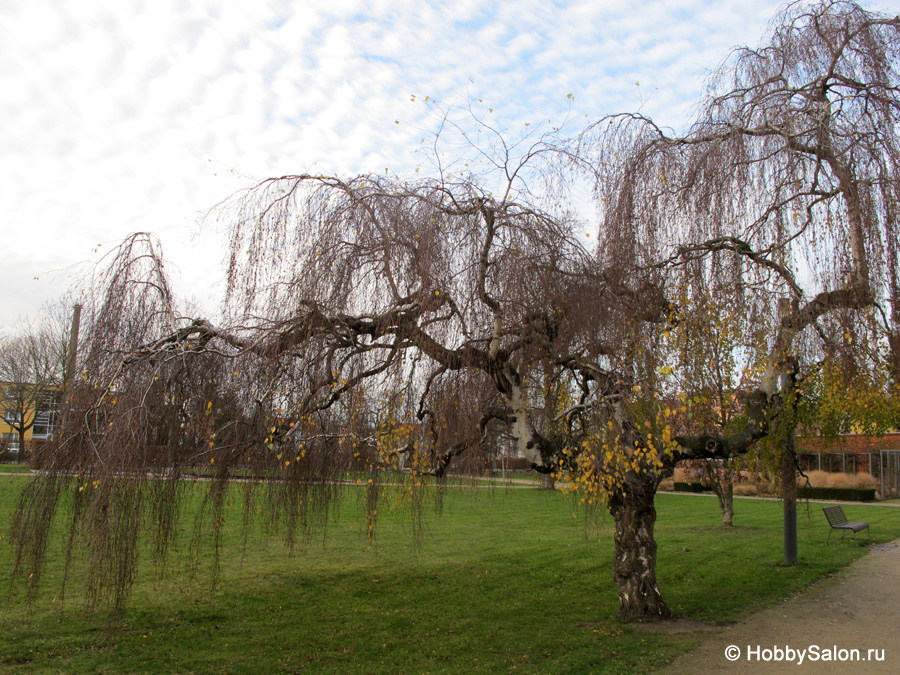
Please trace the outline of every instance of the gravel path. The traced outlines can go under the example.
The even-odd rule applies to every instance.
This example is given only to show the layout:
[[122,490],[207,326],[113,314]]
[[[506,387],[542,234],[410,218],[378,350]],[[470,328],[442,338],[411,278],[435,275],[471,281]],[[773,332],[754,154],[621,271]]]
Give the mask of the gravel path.
[[[821,582],[802,594],[727,628],[707,630],[708,637],[698,648],[659,672],[670,675],[701,673],[863,673],[867,674],[900,673],[900,540],[870,548],[870,553],[834,577]],[[732,655],[739,654],[732,662],[725,656],[730,646]],[[858,656],[849,650],[858,649]]]

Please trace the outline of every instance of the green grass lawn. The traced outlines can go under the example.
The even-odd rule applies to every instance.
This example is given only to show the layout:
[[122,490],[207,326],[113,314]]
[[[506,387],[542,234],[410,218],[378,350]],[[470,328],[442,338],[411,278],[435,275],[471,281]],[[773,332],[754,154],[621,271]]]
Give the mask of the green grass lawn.
[[[232,500],[225,529],[220,581],[214,590],[210,584],[208,547],[201,557],[205,567],[193,575],[188,570],[190,522],[161,581],[146,555],[129,607],[114,630],[108,630],[106,614],[88,612],[73,585],[63,606],[59,597],[63,537],[53,543],[44,586],[33,605],[26,604],[22,587],[12,586],[0,617],[0,672],[281,673],[433,673],[448,672],[623,673],[652,671],[696,644],[698,636],[641,631],[615,620],[617,598],[611,575],[612,535],[609,517],[596,528],[586,526],[581,510],[557,492],[499,487],[448,491],[441,516],[428,511],[422,545],[416,549],[409,513],[380,514],[376,545],[368,547],[355,497],[346,499],[324,538],[318,535],[289,556],[280,540],[253,529],[242,559],[238,497]],[[658,496],[659,581],[667,602],[680,616],[724,624],[785,597],[861,556],[866,550],[847,541],[826,545],[827,526],[817,504],[799,517],[799,566],[782,568],[781,505],[774,501],[737,500],[734,529],[724,529],[714,498],[663,494]],[[0,583],[8,590],[12,559],[8,533],[12,504],[24,478],[0,478]],[[900,537],[900,510],[873,506],[845,506],[848,518],[869,520],[876,543]]]
[[26,473],[31,470],[29,465],[25,464],[0,464],[0,474],[7,473],[5,474],[16,473]]

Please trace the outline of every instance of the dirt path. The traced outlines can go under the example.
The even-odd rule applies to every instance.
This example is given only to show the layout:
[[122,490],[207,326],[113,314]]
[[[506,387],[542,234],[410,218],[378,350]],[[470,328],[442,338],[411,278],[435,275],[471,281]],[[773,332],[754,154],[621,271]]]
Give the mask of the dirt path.
[[[815,585],[806,592],[727,628],[709,631],[709,636],[698,648],[659,672],[670,675],[706,672],[721,673],[875,673],[900,673],[900,641],[897,636],[900,625],[900,540],[893,542],[873,547],[870,553],[834,577]],[[725,656],[728,647],[736,647],[737,660],[731,661]],[[858,658],[851,651],[858,649]]]

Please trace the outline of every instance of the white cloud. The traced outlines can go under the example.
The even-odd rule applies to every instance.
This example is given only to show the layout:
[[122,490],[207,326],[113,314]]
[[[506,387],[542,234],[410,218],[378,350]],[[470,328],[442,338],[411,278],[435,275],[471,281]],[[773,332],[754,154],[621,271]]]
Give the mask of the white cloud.
[[701,73],[716,66],[733,44],[757,41],[780,0],[759,2],[676,0],[538,2],[534,0],[442,3],[413,0],[223,3],[218,0],[78,0],[32,0],[0,5],[0,105],[5,113],[0,135],[0,225],[7,247],[0,275],[5,301],[0,306],[0,325],[36,308],[39,298],[62,291],[45,283],[45,273],[91,257],[96,243],[113,242],[138,229],[155,230],[182,273],[181,290],[203,297],[215,292],[221,248],[216,235],[190,236],[196,216],[242,185],[244,178],[303,171],[346,172],[401,170],[421,163],[413,153],[427,123],[424,95],[452,101],[471,95],[482,98],[511,129],[521,129],[524,121],[563,120],[569,112],[568,93],[575,94],[574,113],[596,115],[638,108],[672,126],[681,125],[701,90]]

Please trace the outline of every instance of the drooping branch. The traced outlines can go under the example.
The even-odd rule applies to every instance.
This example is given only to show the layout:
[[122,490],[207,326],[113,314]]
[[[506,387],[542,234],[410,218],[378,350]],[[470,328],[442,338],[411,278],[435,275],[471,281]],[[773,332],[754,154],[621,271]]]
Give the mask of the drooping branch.
[[787,283],[795,297],[799,298],[803,297],[803,291],[799,286],[793,273],[785,266],[773,260],[762,253],[754,250],[748,243],[734,236],[724,236],[711,239],[702,243],[679,246],[675,255],[660,265],[679,264],[688,263],[704,255],[718,251],[727,250],[744,257],[756,264],[774,271]]

